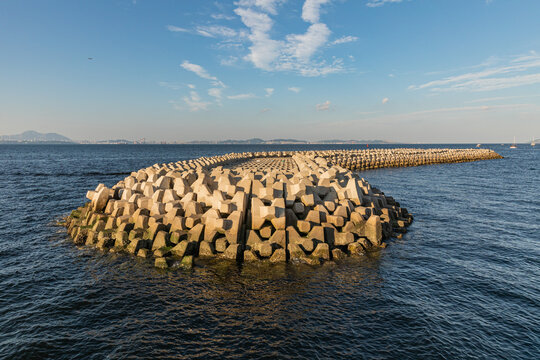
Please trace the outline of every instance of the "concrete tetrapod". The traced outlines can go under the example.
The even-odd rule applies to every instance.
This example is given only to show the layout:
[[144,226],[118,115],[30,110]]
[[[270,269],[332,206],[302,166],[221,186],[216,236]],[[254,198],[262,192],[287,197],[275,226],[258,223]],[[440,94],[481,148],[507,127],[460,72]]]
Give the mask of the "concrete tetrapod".
[[316,264],[364,254],[386,246],[385,240],[393,236],[402,236],[414,218],[396,201],[371,185],[354,171],[389,166],[414,166],[428,164],[497,159],[499,155],[488,149],[369,149],[371,150],[236,153],[156,165],[134,172],[110,188],[102,184],[87,193],[88,203],[73,211],[66,219],[65,224],[69,234],[77,245],[95,246],[103,251],[122,251],[143,257],[153,257],[156,266],[165,269],[176,259],[189,268],[196,257],[215,257],[240,262],[266,261],[276,263],[286,262]]

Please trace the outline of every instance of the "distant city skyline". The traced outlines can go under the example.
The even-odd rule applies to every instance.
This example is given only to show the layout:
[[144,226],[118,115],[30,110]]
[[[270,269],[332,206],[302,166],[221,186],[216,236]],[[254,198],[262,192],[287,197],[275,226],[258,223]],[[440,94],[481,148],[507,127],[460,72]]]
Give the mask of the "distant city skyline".
[[74,140],[141,139],[174,142],[261,138],[266,140],[280,138],[314,141],[333,139],[373,139],[409,143],[493,143],[526,142],[540,135],[540,2],[533,0],[514,2],[503,0],[300,0],[177,1],[119,0],[38,2],[6,0],[0,3],[0,135],[14,135],[29,130],[60,133]]

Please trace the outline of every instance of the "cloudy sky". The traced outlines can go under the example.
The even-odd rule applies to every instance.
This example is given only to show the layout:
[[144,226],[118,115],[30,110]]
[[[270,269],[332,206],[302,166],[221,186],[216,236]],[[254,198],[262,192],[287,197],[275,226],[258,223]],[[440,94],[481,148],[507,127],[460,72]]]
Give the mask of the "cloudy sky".
[[186,0],[141,0],[51,1],[1,0],[0,11],[0,134],[13,134],[28,130],[60,133],[75,139],[145,139],[173,141],[260,138],[337,139],[379,139],[408,142],[510,142],[515,134],[519,142],[540,134],[540,0],[249,0],[227,1]]

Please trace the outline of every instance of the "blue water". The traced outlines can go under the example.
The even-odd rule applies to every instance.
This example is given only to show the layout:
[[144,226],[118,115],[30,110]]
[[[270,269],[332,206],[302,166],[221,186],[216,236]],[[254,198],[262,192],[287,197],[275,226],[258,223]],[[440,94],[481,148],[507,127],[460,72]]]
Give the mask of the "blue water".
[[354,148],[358,146],[268,146],[154,145],[150,146],[64,145],[1,145],[0,156],[0,359],[117,359],[298,358],[453,359],[536,359],[540,353],[540,147],[521,146],[514,151],[505,146],[489,146],[506,158],[499,160],[365,171],[362,176],[406,207],[416,218],[403,239],[390,241],[390,246],[376,255],[318,267],[257,265],[239,267],[229,263],[200,264],[191,271],[163,271],[155,269],[150,261],[117,254],[104,254],[92,249],[78,250],[68,239],[64,229],[53,226],[56,219],[85,202],[85,192],[101,182],[111,186],[130,172],[153,164],[233,152],[269,149],[292,150],[320,148]]

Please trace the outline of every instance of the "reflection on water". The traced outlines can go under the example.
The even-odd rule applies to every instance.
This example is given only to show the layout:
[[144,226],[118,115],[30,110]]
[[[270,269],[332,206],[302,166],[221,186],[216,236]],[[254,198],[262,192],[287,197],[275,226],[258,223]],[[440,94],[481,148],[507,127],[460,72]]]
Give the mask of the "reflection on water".
[[393,240],[388,248],[364,257],[316,267],[279,264],[247,264],[197,259],[193,270],[164,271],[154,268],[150,261],[121,254],[104,254],[93,249],[74,247],[62,229],[53,226],[54,220],[83,202],[85,191],[100,182],[111,185],[123,177],[119,174],[160,162],[239,151],[262,150],[258,147],[151,146],[131,147],[98,146],[0,147],[0,171],[4,176],[0,202],[0,359],[76,358],[93,359],[296,358],[536,358],[539,346],[540,310],[540,249],[537,236],[540,231],[540,199],[538,193],[537,149],[493,149],[505,156],[503,160],[369,171],[362,174],[369,182],[391,195],[415,215],[415,221],[403,239]]

